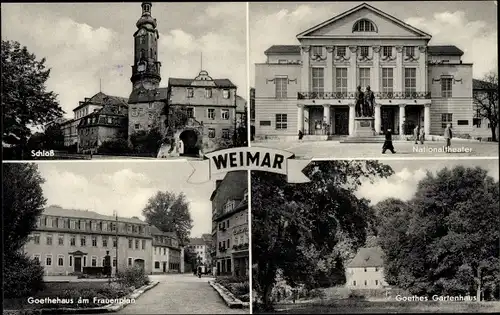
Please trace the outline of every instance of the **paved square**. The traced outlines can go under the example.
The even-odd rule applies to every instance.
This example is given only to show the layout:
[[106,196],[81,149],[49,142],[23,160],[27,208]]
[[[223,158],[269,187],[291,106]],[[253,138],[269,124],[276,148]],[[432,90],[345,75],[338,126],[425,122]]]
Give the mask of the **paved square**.
[[466,149],[470,152],[452,152],[454,153],[441,152],[445,143],[441,141],[428,141],[423,144],[416,145],[411,141],[392,141],[397,154],[393,154],[388,151],[382,155],[382,147],[383,143],[341,143],[338,141],[304,141],[300,142],[298,141],[270,141],[266,142],[256,141],[252,142],[252,147],[265,147],[285,150],[294,153],[297,158],[309,159],[318,158],[330,158],[337,159],[362,158],[371,159],[391,157],[393,158],[444,157],[451,157],[455,158],[464,157],[487,157],[498,158],[499,154],[498,142],[476,142],[456,140],[452,142],[452,149]]
[[154,281],[159,281],[159,284],[145,293],[137,299],[135,304],[131,304],[115,314],[249,314],[249,309],[230,309],[215,290],[208,283],[209,278],[205,277],[199,278],[191,274],[154,275],[149,277]]

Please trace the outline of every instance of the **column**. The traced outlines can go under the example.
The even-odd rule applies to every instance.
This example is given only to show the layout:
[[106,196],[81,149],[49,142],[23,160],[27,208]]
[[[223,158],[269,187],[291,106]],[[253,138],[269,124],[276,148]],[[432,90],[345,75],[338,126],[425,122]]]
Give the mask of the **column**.
[[420,76],[419,89],[417,89],[417,91],[422,92],[427,92],[428,89],[427,84],[427,78],[428,74],[427,71],[426,50],[426,46],[422,46],[418,47],[420,53],[419,56],[419,70]]
[[405,104],[400,104],[399,107],[399,131],[400,137],[402,137],[404,136],[404,132],[405,114]]
[[380,51],[381,47],[379,46],[374,46],[372,47],[373,51],[373,71],[371,86],[371,90],[374,92],[379,92],[381,88],[380,83]]
[[180,260],[180,273],[184,273],[185,272],[184,259],[184,247],[181,247]]
[[330,105],[328,104],[324,104],[323,107],[324,107],[324,111],[323,116],[324,116],[324,120],[328,125],[328,129],[326,130],[328,135],[332,134],[331,133],[331,126],[330,109]]
[[424,128],[425,136],[430,136],[430,108],[431,104],[425,104],[424,107]]
[[403,47],[401,46],[396,46],[396,71],[394,81],[395,79],[394,86],[394,92],[399,93],[404,92],[403,81],[403,57],[402,53],[403,51]]
[[310,56],[309,54],[310,50],[310,46],[301,46],[302,67],[301,78],[301,92],[306,92],[304,93],[310,92],[309,77],[310,79]]
[[333,55],[334,47],[332,46],[326,46],[326,52],[327,50],[326,59],[325,84],[324,91],[328,93],[328,92],[332,92],[334,91],[333,84]]
[[297,107],[298,107],[297,126],[298,131],[304,131],[304,105],[302,104],[298,104]]
[[375,131],[378,135],[381,131],[381,105],[379,104],[375,104],[374,107],[374,114],[375,122],[374,120],[375,126]]
[[357,83],[357,46],[349,46],[350,54],[350,66],[348,72],[348,92],[355,92],[358,84]]
[[354,128],[355,120],[354,121],[355,115],[355,104],[349,104],[349,135],[352,136],[354,132]]

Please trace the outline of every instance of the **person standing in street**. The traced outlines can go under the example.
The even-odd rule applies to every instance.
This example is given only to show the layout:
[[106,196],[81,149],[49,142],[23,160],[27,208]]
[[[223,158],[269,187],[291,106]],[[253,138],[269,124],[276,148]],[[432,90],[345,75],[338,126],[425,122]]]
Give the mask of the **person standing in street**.
[[395,154],[394,147],[392,141],[392,130],[390,129],[389,128],[385,134],[385,139],[382,150],[382,154],[385,154],[386,150],[388,150]]
[[418,144],[420,133],[420,129],[419,125],[416,125],[413,131],[414,140],[415,144]]
[[420,130],[419,137],[420,135],[420,142],[423,146],[425,139],[425,131],[423,125]]
[[452,127],[451,124],[448,123],[444,131],[444,137],[446,141],[446,152],[450,153],[451,144],[451,140],[453,137]]

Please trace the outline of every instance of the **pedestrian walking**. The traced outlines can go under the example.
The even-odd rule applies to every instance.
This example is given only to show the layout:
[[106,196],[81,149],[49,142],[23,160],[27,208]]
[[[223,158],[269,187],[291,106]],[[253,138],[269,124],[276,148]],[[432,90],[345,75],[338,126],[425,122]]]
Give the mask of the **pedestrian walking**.
[[301,140],[302,140],[303,136],[303,134],[302,130],[299,130],[298,135],[298,139]]
[[447,124],[447,125],[444,131],[444,137],[446,141],[446,152],[450,152],[451,144],[451,140],[453,137],[452,127],[451,124]]
[[423,126],[422,126],[420,130],[420,142],[423,146],[425,139],[425,130]]
[[415,144],[418,144],[420,133],[420,129],[419,125],[416,125],[416,126],[413,131],[414,140]]
[[385,134],[385,140],[382,149],[382,154],[385,154],[386,150],[388,150],[395,154],[394,147],[392,141],[392,130],[390,129],[389,128]]

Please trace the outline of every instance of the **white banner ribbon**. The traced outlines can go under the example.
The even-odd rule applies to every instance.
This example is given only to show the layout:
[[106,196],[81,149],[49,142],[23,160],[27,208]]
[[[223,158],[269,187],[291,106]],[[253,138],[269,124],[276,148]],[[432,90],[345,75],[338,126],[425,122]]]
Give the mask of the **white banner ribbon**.
[[311,181],[302,171],[310,162],[310,160],[294,159],[294,154],[287,151],[261,147],[237,147],[213,152],[205,155],[206,160],[198,162],[190,162],[194,170],[188,181],[202,182],[211,180],[213,175],[224,174],[228,172],[245,170],[262,171],[286,175],[288,183],[305,183]]

